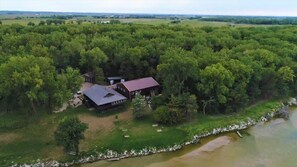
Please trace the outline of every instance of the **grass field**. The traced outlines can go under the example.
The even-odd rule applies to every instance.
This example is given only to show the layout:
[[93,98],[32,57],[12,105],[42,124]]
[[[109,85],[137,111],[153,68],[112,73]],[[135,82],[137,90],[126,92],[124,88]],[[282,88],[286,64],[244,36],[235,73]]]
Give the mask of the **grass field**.
[[[141,24],[150,25],[161,25],[163,24],[175,26],[176,25],[183,25],[193,27],[213,26],[215,27],[230,26],[231,24],[227,22],[212,22],[208,21],[190,20],[181,20],[181,22],[177,24],[172,24],[170,19],[151,19],[141,18],[139,19],[118,19],[123,23]],[[15,24],[26,25],[30,22],[34,22],[37,26],[41,20],[45,21],[47,19],[35,17],[37,18],[24,18],[20,19],[8,18],[4,18],[6,19],[0,17],[0,21],[1,20],[3,25],[8,25]],[[110,20],[108,19],[97,19],[90,17],[82,17],[84,18],[79,18],[77,19],[85,20],[87,21],[83,24],[89,24],[92,22],[95,22],[105,20]],[[268,26],[270,25],[261,25],[241,24],[232,24],[232,26],[239,27]],[[72,20],[67,20],[66,23],[68,23]],[[91,22],[87,22],[90,21],[92,21]]]
[[19,24],[25,26],[30,22],[35,23],[33,24],[38,25],[41,20],[45,20],[44,21],[47,19],[35,18],[25,18],[23,19],[9,19],[1,20],[3,25]]
[[[164,126],[152,127],[155,123],[149,114],[144,120],[133,120],[132,113],[129,103],[124,107],[114,111],[110,114],[99,115],[92,111],[88,111],[84,106],[74,109],[70,108],[66,112],[54,114],[50,114],[42,113],[33,117],[19,114],[9,114],[1,115],[0,120],[0,166],[8,166],[16,162],[20,163],[31,162],[34,160],[40,159],[44,161],[53,159],[66,160],[73,157],[66,155],[61,147],[56,146],[53,134],[60,121],[66,117],[73,116],[78,116],[80,120],[88,124],[89,128],[85,133],[86,139],[81,142],[80,147],[81,151],[86,153],[94,151],[104,151],[108,149],[119,151],[134,149],[139,149],[150,146],[160,147],[164,147],[184,142],[189,139],[192,135],[212,130],[212,128],[224,126],[246,119],[246,117],[257,118],[261,116],[265,113],[279,106],[279,101],[269,101],[260,103],[234,115],[206,116],[199,114],[190,122],[182,125],[169,127]],[[156,132],[158,129],[162,129],[161,133]],[[129,135],[131,138],[124,138],[125,135]],[[118,119],[114,116],[117,115]]]

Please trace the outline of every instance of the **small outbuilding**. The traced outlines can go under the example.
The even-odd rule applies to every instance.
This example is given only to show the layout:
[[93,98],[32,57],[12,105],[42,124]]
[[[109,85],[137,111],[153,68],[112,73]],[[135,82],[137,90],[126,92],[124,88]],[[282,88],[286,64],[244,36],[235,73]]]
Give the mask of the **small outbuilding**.
[[85,80],[85,82],[94,83],[95,83],[95,77],[94,73],[90,72],[83,74],[83,76]]
[[150,95],[158,93],[159,89],[160,86],[158,82],[151,77],[146,77],[148,78],[144,78],[133,80],[128,81],[120,83],[117,84],[117,90],[129,99],[132,99],[135,95],[136,92],[138,92],[144,95]]
[[96,109],[101,110],[109,109],[110,108],[124,104],[126,102],[127,98],[122,95],[114,90],[110,88],[103,86],[98,85],[96,84],[89,89],[83,92],[84,95],[87,103],[95,107]]

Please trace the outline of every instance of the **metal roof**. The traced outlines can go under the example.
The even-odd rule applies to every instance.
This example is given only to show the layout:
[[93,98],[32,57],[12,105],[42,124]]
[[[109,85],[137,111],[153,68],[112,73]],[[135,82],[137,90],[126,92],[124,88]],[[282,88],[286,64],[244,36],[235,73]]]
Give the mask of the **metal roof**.
[[99,106],[101,105],[108,104],[113,102],[123,100],[124,100],[128,99],[114,90],[113,89],[98,85],[94,85],[89,89],[83,92],[85,96],[86,96]]
[[107,77],[108,80],[118,80],[125,79],[121,76],[117,76],[113,77]]
[[151,77],[146,77],[148,78],[144,78],[128,81],[121,83],[130,91],[135,91],[144,89],[153,87],[158,86],[159,86],[159,83],[156,81]]

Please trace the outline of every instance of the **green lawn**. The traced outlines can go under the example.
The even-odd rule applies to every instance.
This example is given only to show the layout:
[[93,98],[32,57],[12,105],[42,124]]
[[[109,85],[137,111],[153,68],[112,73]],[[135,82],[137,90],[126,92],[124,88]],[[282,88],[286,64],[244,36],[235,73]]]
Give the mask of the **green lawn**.
[[[250,107],[243,111],[232,115],[206,116],[199,114],[189,123],[171,127],[160,126],[156,127],[151,126],[155,123],[150,116],[142,120],[135,120],[131,118],[131,111],[130,104],[122,108],[112,111],[112,114],[96,114],[95,111],[90,111],[83,107],[84,106],[74,109],[68,109],[65,113],[49,114],[44,113],[33,117],[20,114],[9,114],[1,115],[0,120],[0,166],[9,166],[12,161],[22,163],[29,162],[39,159],[46,161],[51,159],[66,160],[74,157],[70,157],[64,153],[62,148],[56,146],[53,135],[58,124],[63,118],[74,115],[84,119],[90,120],[89,127],[90,127],[86,133],[86,139],[81,144],[81,150],[87,154],[93,151],[102,151],[109,149],[119,151],[135,149],[139,149],[150,146],[159,147],[164,147],[180,143],[190,139],[192,135],[212,130],[212,128],[226,126],[233,123],[236,123],[249,117],[254,118],[258,118],[267,112],[279,106],[279,101],[266,101]],[[105,127],[99,123],[102,121],[108,121],[110,127]],[[115,120],[115,115],[119,115],[119,119]],[[158,129],[162,129],[161,133],[156,132]],[[129,138],[124,138],[125,135],[129,135]]]

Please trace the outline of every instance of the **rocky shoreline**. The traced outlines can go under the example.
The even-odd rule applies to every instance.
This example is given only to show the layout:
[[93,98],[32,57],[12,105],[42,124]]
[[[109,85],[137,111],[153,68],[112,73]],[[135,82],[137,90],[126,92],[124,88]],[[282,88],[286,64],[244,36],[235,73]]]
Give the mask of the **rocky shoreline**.
[[79,164],[90,163],[102,160],[115,161],[127,158],[143,156],[167,152],[171,152],[179,150],[183,147],[187,145],[198,143],[201,139],[213,135],[229,132],[237,131],[246,129],[258,123],[270,121],[272,119],[277,117],[281,117],[287,119],[288,114],[289,106],[297,106],[297,100],[293,97],[288,103],[288,105],[283,105],[283,107],[275,111],[270,111],[272,112],[267,113],[257,120],[249,118],[247,118],[247,121],[243,121],[237,124],[230,125],[226,127],[215,128],[211,131],[201,134],[193,136],[192,140],[183,143],[179,145],[176,145],[169,147],[158,149],[154,147],[145,148],[141,150],[137,151],[135,150],[125,151],[121,153],[115,152],[117,151],[107,150],[103,153],[96,152],[94,155],[86,156],[74,161],[65,163],[61,163],[55,160],[46,162],[42,162],[39,160],[32,164],[25,164],[21,165],[17,164],[11,166],[14,167],[66,167]]

